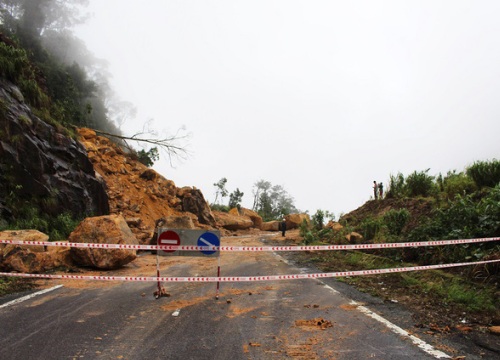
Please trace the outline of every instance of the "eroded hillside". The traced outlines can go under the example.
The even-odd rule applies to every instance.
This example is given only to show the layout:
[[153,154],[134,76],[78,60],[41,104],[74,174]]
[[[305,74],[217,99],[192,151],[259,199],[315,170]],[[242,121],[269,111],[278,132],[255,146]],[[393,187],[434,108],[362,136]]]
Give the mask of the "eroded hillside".
[[208,204],[199,189],[188,187],[179,188],[171,181],[134,159],[106,137],[96,135],[95,131],[83,128],[79,130],[81,141],[87,150],[88,154],[97,174],[103,178],[107,186],[107,192],[109,197],[110,213],[123,215],[139,240],[143,242],[150,237],[157,219],[172,217],[182,218],[188,217],[196,228],[209,228],[217,226]]

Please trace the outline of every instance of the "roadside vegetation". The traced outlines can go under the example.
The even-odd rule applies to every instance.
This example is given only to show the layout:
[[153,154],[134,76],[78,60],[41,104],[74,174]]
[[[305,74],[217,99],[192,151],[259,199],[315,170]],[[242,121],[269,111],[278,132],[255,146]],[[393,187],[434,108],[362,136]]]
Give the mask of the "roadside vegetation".
[[[429,175],[429,170],[411,173],[408,177],[400,174],[390,176],[388,190],[383,199],[369,201],[362,207],[340,218],[338,227],[323,227],[324,214],[321,210],[313,216],[311,225],[302,224],[301,233],[304,244],[350,244],[348,233],[356,232],[363,236],[362,243],[408,242],[495,237],[500,236],[500,161],[494,159],[487,161],[477,161],[461,172],[453,171],[435,176]],[[477,314],[487,314],[491,319],[500,317],[500,310],[498,306],[500,277],[500,262],[484,265],[466,266],[437,271],[410,272],[372,277],[354,277],[341,279],[375,295],[386,297],[390,294],[406,294],[415,299],[427,299],[447,308],[453,307],[460,311]],[[324,271],[340,271],[481,261],[500,259],[500,241],[463,245],[355,251],[314,252],[300,261],[312,262]]]
[[[271,182],[262,179],[253,184],[253,203],[252,210],[256,212],[262,217],[263,221],[281,220],[283,216],[290,214],[299,212],[295,206],[293,197],[289,195],[282,185],[272,185]],[[216,189],[214,202],[210,205],[212,210],[226,212],[234,208],[240,208],[244,193],[237,188],[231,193],[226,189],[227,178],[223,177],[217,182],[213,184]],[[224,198],[229,195],[229,201],[227,205],[224,204]]]
[[0,277],[0,297],[9,294],[16,293],[32,289],[32,288],[36,287],[32,279],[27,279],[12,277]]

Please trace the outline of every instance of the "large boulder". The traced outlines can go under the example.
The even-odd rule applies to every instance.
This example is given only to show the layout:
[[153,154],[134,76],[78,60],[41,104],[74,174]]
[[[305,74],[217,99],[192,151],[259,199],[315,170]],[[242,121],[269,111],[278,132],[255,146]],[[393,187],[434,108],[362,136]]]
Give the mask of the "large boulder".
[[303,221],[305,221],[309,226],[310,222],[310,218],[308,214],[290,214],[285,216],[286,226],[288,231],[289,230],[299,228]]
[[[120,244],[137,245],[138,241],[129,228],[124,218],[120,215],[110,215],[97,217],[85,218],[69,236],[69,242],[109,244]],[[136,259],[136,250],[117,249],[83,248],[71,248],[71,254],[72,258],[78,265],[103,269],[116,269]]]
[[280,221],[271,221],[267,222],[264,222],[261,227],[261,230],[266,231],[279,231],[280,229]]
[[[60,247],[48,246],[46,250],[43,245],[24,245],[0,244],[0,271],[27,273],[43,273],[47,271],[62,267],[67,268],[73,267],[69,247]],[[6,231],[0,232],[0,238],[23,241],[47,241],[49,236],[36,230],[16,230],[14,231]]]
[[169,216],[165,218],[165,222],[161,227],[165,228],[176,229],[194,229],[196,228],[191,217],[187,215],[182,215],[184,216]]
[[245,230],[250,228],[254,225],[252,221],[249,217],[244,216],[234,215],[229,213],[214,211],[214,215],[216,219],[219,226],[225,229],[230,230]]
[[260,229],[262,225],[263,221],[261,216],[256,212],[245,208],[242,207],[238,208],[234,208],[229,211],[229,215],[230,214],[237,216],[244,216],[250,218],[253,224],[253,227]]
[[[24,241],[45,242],[49,240],[49,236],[37,230],[7,230],[0,232],[0,240],[9,240]],[[45,247],[42,245],[17,245],[24,249],[28,249],[34,252],[41,252],[45,251]],[[7,244],[0,244],[0,247],[5,245]]]
[[203,194],[199,189],[188,187],[184,187],[178,190],[177,195],[182,201],[182,210],[193,213],[198,216],[198,221],[202,224],[210,225],[215,227],[216,221],[212,213],[209,205],[204,198]]

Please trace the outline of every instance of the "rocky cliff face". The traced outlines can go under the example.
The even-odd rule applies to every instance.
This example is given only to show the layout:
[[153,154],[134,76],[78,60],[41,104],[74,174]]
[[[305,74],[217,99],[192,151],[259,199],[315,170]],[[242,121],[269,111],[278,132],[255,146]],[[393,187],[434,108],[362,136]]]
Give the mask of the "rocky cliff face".
[[75,216],[104,215],[109,213],[108,197],[105,188],[105,184],[97,178],[92,165],[83,146],[54,127],[39,119],[24,102],[23,96],[17,87],[8,82],[0,79],[0,218],[9,221],[13,213],[10,207],[13,202],[29,204],[52,216],[68,211]]

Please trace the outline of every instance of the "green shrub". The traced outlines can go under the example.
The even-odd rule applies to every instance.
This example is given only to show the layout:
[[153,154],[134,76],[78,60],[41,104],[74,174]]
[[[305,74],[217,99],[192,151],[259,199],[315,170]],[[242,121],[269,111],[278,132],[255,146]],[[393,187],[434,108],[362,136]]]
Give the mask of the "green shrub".
[[[448,202],[448,207],[437,209],[432,213],[432,217],[423,222],[408,234],[408,241],[420,241],[493,237],[500,233],[500,184],[487,193],[479,202],[474,199],[473,195],[456,196],[454,200]],[[458,262],[468,260],[480,260],[490,253],[496,251],[500,248],[497,244],[489,242],[474,244],[465,244],[461,246],[453,246],[425,247],[415,254],[415,261],[421,263],[430,262],[434,263],[443,262]],[[498,270],[493,269],[492,274],[497,274]]]
[[8,45],[3,42],[0,42],[0,76],[1,76],[18,85],[26,100],[30,104],[36,107],[43,107],[48,106],[50,102],[48,96],[41,89],[37,81],[36,82],[37,77],[35,69],[31,64],[25,50]]
[[383,223],[388,228],[389,234],[398,236],[401,235],[403,229],[407,223],[410,218],[410,212],[406,209],[401,209],[397,210],[395,209],[391,209],[383,215]]
[[303,243],[304,245],[308,245],[313,243],[317,241],[318,238],[315,235],[313,231],[309,230],[305,232],[303,236]]
[[138,160],[143,164],[148,167],[154,166],[154,162],[159,160],[159,155],[158,148],[154,147],[145,152],[144,148],[137,152]]
[[405,194],[410,197],[415,197],[420,196],[427,197],[433,195],[437,190],[436,186],[434,182],[434,177],[427,174],[429,170],[428,168],[426,171],[421,171],[419,172],[415,171],[406,178]]
[[225,213],[229,212],[230,209],[229,206],[221,204],[211,204],[210,206],[212,211],[227,212]]
[[76,227],[80,222],[81,219],[76,219],[68,213],[59,214],[56,218],[50,220],[49,223],[50,229],[49,236],[52,241],[63,240],[67,239],[71,233]]
[[374,239],[379,231],[380,231],[382,224],[381,220],[368,217],[363,220],[359,225],[359,229],[365,239],[369,241]]
[[0,226],[0,231],[9,229],[13,230],[24,229],[34,229],[49,235],[49,239],[52,241],[63,240],[67,239],[70,234],[82,219],[83,218],[74,217],[68,213],[62,213],[55,217],[40,211],[37,207],[29,205],[25,205],[16,210],[16,220],[4,225],[5,226]]
[[467,175],[473,179],[476,184],[479,188],[486,187],[493,187],[500,183],[500,161],[495,159],[489,161],[476,161],[473,165],[469,166],[466,170]]
[[405,196],[405,179],[403,175],[404,174],[399,173],[395,176],[391,175],[390,174],[389,185],[388,189],[386,193],[386,198],[401,198]]
[[324,211],[318,209],[314,215],[312,217],[312,222],[314,226],[317,230],[321,230],[323,228],[324,224],[325,216]]
[[453,199],[455,196],[460,195],[470,194],[477,190],[477,187],[473,179],[462,172],[458,173],[454,172],[448,172],[447,176],[442,180],[442,191],[447,199]]
[[300,224],[299,229],[300,236],[304,237],[310,229],[310,226],[306,220],[307,219],[303,219],[302,223]]

